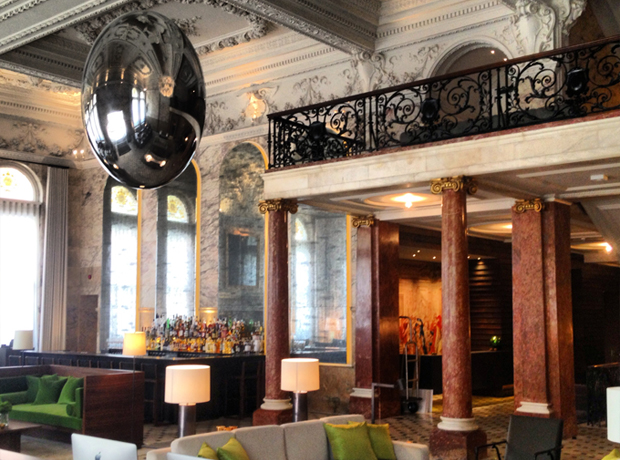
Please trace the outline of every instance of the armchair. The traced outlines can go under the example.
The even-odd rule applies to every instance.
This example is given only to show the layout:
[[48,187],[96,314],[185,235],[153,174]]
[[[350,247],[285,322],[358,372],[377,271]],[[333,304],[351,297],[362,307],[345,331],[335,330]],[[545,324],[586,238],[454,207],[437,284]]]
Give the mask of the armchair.
[[560,460],[561,456],[563,424],[562,419],[553,419],[525,416],[511,415],[508,430],[507,439],[505,440],[476,447],[475,453],[478,460],[480,451],[484,448],[493,448],[499,460],[502,459],[497,445],[506,444],[505,460]]

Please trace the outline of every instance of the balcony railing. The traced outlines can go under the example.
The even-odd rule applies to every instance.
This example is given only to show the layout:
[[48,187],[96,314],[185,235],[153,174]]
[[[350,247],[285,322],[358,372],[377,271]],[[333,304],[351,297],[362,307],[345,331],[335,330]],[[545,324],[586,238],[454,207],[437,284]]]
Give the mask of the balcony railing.
[[270,169],[358,155],[362,153],[387,148],[427,143],[585,116],[620,109],[620,36],[607,40],[509,61],[501,64],[429,79],[269,115],[269,139]]

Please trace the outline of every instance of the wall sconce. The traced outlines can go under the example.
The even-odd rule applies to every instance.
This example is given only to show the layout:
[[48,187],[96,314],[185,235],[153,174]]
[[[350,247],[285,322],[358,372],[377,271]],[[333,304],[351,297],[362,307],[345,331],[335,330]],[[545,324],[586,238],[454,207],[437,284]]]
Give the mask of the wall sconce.
[[246,108],[245,113],[246,117],[250,118],[253,124],[259,121],[265,113],[267,109],[267,105],[263,99],[254,92],[249,93],[249,102]]

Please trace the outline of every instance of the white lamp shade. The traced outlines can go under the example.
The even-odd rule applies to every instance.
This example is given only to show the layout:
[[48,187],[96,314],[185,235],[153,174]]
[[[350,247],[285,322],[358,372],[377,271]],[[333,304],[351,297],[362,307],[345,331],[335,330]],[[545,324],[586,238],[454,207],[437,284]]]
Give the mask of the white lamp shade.
[[210,401],[210,366],[202,365],[176,365],[166,367],[165,390],[165,402],[174,404],[189,405]]
[[17,330],[14,335],[13,348],[15,350],[29,350],[34,348],[33,341],[33,330]]
[[142,356],[147,354],[146,345],[146,337],[144,332],[135,332],[131,333],[124,333],[123,347],[122,354],[132,356]]
[[317,390],[320,388],[319,369],[319,364],[318,359],[306,358],[288,358],[281,361],[281,389],[285,391],[290,391],[300,393]]
[[609,387],[606,389],[607,405],[607,434],[608,440],[616,443],[620,443],[620,387]]

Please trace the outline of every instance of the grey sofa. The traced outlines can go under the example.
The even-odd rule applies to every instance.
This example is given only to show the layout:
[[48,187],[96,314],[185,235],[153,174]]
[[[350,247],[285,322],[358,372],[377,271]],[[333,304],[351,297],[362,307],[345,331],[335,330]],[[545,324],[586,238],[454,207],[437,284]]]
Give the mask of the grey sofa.
[[[214,450],[222,446],[232,437],[237,438],[247,452],[250,460],[331,460],[328,440],[324,428],[324,423],[344,424],[353,421],[357,422],[364,421],[363,415],[342,415],[278,426],[274,425],[241,428],[228,432],[214,432],[184,437],[173,441],[170,448],[159,449],[147,452],[146,460],[196,460],[196,456],[203,442],[207,442]],[[428,447],[424,445],[397,441],[393,441],[396,456],[397,460],[429,460]]]

